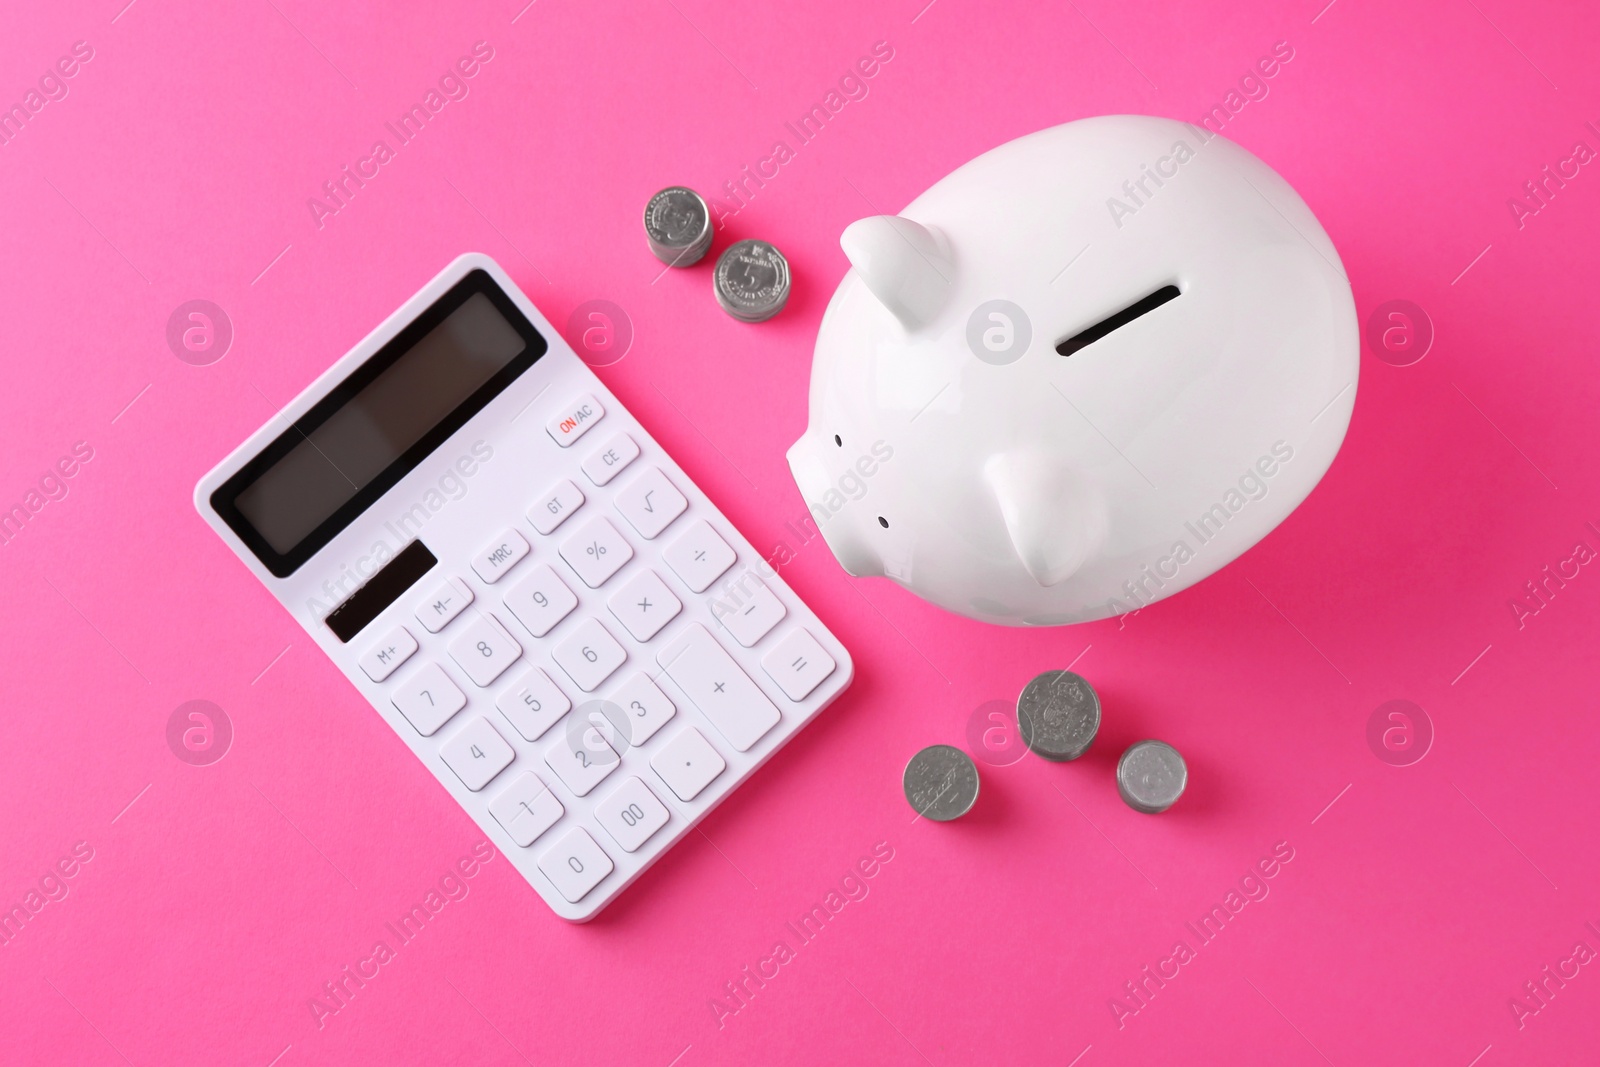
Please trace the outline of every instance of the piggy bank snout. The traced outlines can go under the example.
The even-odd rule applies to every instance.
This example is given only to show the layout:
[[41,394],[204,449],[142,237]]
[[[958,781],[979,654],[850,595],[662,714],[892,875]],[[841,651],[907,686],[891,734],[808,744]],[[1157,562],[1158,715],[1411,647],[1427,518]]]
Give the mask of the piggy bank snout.
[[831,508],[828,504],[829,494],[838,495],[838,479],[828,461],[828,449],[833,447],[832,437],[825,442],[809,431],[788,450],[787,457],[794,479],[821,534],[843,569],[854,577],[881,576],[884,572],[881,557],[869,540],[870,532],[861,526],[861,517],[848,508]]

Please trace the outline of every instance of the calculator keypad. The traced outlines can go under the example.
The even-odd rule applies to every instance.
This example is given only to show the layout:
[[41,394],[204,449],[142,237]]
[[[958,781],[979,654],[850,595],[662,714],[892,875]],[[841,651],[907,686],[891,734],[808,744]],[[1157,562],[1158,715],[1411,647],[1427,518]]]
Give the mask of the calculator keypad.
[[469,720],[463,728],[447,740],[440,750],[442,758],[469,790],[479,791],[514,760],[515,752],[486,718],[479,716]]
[[597,517],[583,524],[561,544],[560,555],[587,586],[592,589],[598,588],[634,557],[633,549],[610,521],[602,517]]
[[438,584],[416,607],[414,614],[423,627],[430,633],[438,633],[461,613],[475,599],[471,588],[458,578],[450,578]]
[[479,687],[488,687],[514,662],[521,656],[521,648],[500,623],[489,615],[480,613],[466,628],[457,633],[448,646],[450,654],[470,680]]
[[644,570],[617,590],[607,601],[610,611],[634,639],[642,643],[648,642],[682,611],[682,604],[654,571]]
[[524,772],[489,804],[490,812],[519,846],[528,847],[561,818],[565,810],[561,803],[537,776],[531,772]]
[[648,540],[654,539],[688,508],[687,500],[658,467],[653,467],[623,488],[617,497],[617,508],[641,536]]
[[560,482],[544,494],[528,511],[529,520],[540,535],[548,535],[561,525],[569,516],[585,503],[585,495],[570,479]]
[[[780,581],[760,581],[732,545],[742,543],[713,509],[686,496],[692,488],[630,421],[613,418],[614,432],[597,434],[566,454],[544,443],[546,481],[507,508],[515,524],[443,561],[397,608],[407,624],[372,628],[383,635],[352,649],[364,673],[382,685],[398,730],[456,786],[464,807],[507,849],[518,849],[516,865],[562,915],[587,917],[631,877],[752,771],[772,745],[817,709],[800,705],[837,670],[835,660],[806,627],[817,624]],[[607,415],[600,401],[586,394],[541,414],[550,437],[565,449]]]
[[593,691],[611,675],[628,658],[625,650],[596,619],[585,620],[564,640],[554,648],[552,655],[556,662],[580,689],[587,693]]
[[692,524],[664,549],[663,555],[673,570],[694,593],[703,592],[732,565],[736,557],[734,551],[707,522],[701,520]]
[[614,869],[614,864],[582,827],[574,827],[563,835],[554,846],[539,857],[538,866],[567,901],[577,903]]
[[437,663],[430,663],[402,682],[395,692],[393,703],[417,731],[424,736],[431,736],[466,704],[466,697]]
[[578,598],[549,565],[541,565],[514,586],[505,597],[506,607],[535,637],[544,637],[578,605]]

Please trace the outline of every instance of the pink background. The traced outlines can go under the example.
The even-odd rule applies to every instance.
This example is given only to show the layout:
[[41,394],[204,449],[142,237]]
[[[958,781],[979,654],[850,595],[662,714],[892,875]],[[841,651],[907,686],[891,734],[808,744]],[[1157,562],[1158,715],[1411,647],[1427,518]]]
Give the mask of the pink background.
[[[94,55],[0,152],[1,504],[17,503],[80,440],[94,456],[0,553],[6,742],[0,761],[0,901],[9,909],[81,840],[94,855],[0,952],[0,1059],[8,1063],[976,1063],[1556,1063],[1592,1059],[1600,1029],[1600,967],[1586,965],[1520,1026],[1509,1000],[1600,934],[1600,853],[1594,848],[1599,577],[1586,565],[1522,624],[1508,602],[1581,541],[1600,550],[1594,315],[1600,169],[1589,165],[1520,229],[1505,201],[1600,125],[1599,16],[1581,3],[1260,3],[997,5],[964,0],[733,5],[699,0],[485,0],[445,5],[324,4],[303,0],[70,0],[15,8],[0,36],[0,103],[18,100],[79,39]],[[856,655],[855,687],[591,926],[559,922],[500,857],[320,1029],[308,1003],[480,839],[474,826],[192,510],[197,478],[458,252],[493,254],[555,322],[596,297],[625,307],[637,333],[631,352],[600,373],[757,546],[776,545],[803,507],[782,457],[803,426],[811,346],[825,301],[846,267],[836,236],[855,217],[898,208],[954,166],[1009,138],[1080,116],[1134,111],[1196,120],[1281,39],[1295,56],[1224,131],[1282,172],[1312,205],[1345,259],[1362,319],[1391,298],[1424,307],[1437,336],[1422,362],[1394,368],[1364,349],[1359,401],[1345,447],[1318,491],[1266,542],[1197,588],[1124,620],[1024,633],[943,615],[883,581],[851,582],[815,541],[783,573]],[[760,327],[735,323],[712,300],[708,264],[660,277],[638,226],[648,194],[675,181],[712,193],[757,160],[879,40],[894,58],[717,236],[769,238],[789,256],[797,280],[788,310]],[[984,765],[980,805],[959,824],[912,823],[899,769],[924,744],[963,744],[973,710],[1070,661],[1103,693],[1103,736],[1079,763]],[[319,230],[306,203],[480,39],[495,55],[436,120]],[[711,1002],[880,841],[894,851],[869,888],[720,1026]],[[1295,856],[1210,944],[1121,1026],[1109,1001],[1153,965],[1279,841]],[[1132,813],[1113,788],[1116,754],[1143,736],[1167,738],[1189,758],[1191,791],[1161,818]],[[168,314],[195,297],[223,306],[236,329],[231,351],[210,367],[181,363],[164,340]],[[180,763],[164,737],[171,711],[192,698],[216,701],[234,723],[232,751],[210,767]],[[1422,762],[1394,768],[1368,749],[1367,717],[1391,698],[1417,702],[1437,733]]]

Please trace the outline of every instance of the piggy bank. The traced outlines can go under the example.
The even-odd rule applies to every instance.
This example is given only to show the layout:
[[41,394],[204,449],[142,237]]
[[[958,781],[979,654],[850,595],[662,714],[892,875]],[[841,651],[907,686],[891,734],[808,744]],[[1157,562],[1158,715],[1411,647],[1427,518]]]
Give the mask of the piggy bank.
[[1150,117],[1116,116],[1081,120],[1034,133],[989,151],[940,180],[895,216],[873,216],[850,225],[840,240],[851,266],[826,308],[815,347],[807,429],[787,457],[817,528],[848,574],[886,576],[928,601],[971,618],[1012,625],[1059,625],[1128,613],[1190,586],[1244,553],[1286,517],[1320,481],[1344,438],[1356,394],[1359,334],[1349,282],[1328,236],[1299,195],[1274,171],[1242,147],[1190,124]]

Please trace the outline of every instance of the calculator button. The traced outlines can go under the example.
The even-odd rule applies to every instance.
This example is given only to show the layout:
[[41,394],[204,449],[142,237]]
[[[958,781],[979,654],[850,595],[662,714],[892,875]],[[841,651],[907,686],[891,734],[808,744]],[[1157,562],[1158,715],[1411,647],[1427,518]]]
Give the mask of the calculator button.
[[674,571],[694,593],[702,592],[730,567],[736,558],[734,550],[703,519],[693,524],[665,549],[663,555]]
[[480,552],[472,561],[472,568],[484,582],[492,585],[529,553],[529,544],[522,535],[513,530],[507,530],[493,543]]
[[603,446],[584,460],[581,466],[584,472],[595,485],[603,487],[640,455],[640,448],[627,433],[618,433]]
[[630,746],[639,747],[649,741],[676,713],[675,706],[645,672],[638,672],[613,693],[610,700],[621,710],[627,729],[624,737]]
[[723,595],[711,601],[711,612],[743,647],[754,647],[786,614],[786,608],[756,574],[748,571],[723,589]]
[[533,772],[524,772],[489,804],[489,810],[518,845],[527,847],[559,820],[565,809],[555,796]]
[[792,701],[800,701],[810,694],[821,682],[832,674],[836,665],[834,659],[805,629],[796,627],[762,658],[762,667]]
[[528,518],[536,530],[542,535],[549,535],[585,502],[584,494],[571,480],[564,480],[543,495],[528,511]]
[[[601,781],[620,766],[621,758],[607,741],[601,730],[593,726],[578,728],[574,723],[574,728],[561,731],[562,735],[545,748],[544,755],[545,761],[568,788],[578,797],[585,796]],[[601,718],[607,732],[612,728],[596,710],[595,715]]]
[[420,734],[430,737],[467,702],[465,696],[437,663],[429,663],[403,682],[393,697],[393,704]]
[[658,653],[658,662],[736,750],[746,752],[780,720],[779,710],[740,668],[704,626],[697,623],[687,628],[682,635]]
[[611,523],[603,517],[596,517],[585,524],[560,545],[560,555],[590,588],[598,588],[632,558],[634,553],[631,547]]
[[497,699],[496,706],[519,734],[528,741],[535,741],[570,709],[570,701],[540,668],[533,667],[519,677],[508,690]]
[[543,637],[576,607],[578,598],[549,565],[541,565],[507,592],[504,602],[508,610],[536,637]]
[[639,642],[647,642],[681,611],[681,601],[671,592],[654,571],[645,570],[630,580],[609,598],[608,605],[612,613],[630,634]]
[[595,806],[595,819],[617,842],[626,852],[633,853],[669,820],[669,811],[638,777],[630,777],[619,788]]
[[474,792],[480,790],[514,759],[514,750],[485,718],[479,716],[469,721],[464,728],[441,747],[441,756],[467,787]]
[[592,692],[627,659],[625,650],[597,620],[590,618],[581,623],[552,653],[554,660],[584,692]]
[[404,627],[397,626],[359,658],[359,662],[364,672],[375,682],[383,682],[418,649],[417,642]]
[[643,538],[653,539],[687,509],[688,503],[685,497],[667,478],[659,468],[652,467],[621,490],[616,499],[618,509]]
[[694,727],[687,727],[668,741],[666,745],[651,758],[651,766],[678,799],[685,802],[691,801],[726,768],[726,762]]
[[565,409],[547,423],[547,429],[551,437],[563,448],[570,446],[604,416],[604,409],[592,395],[584,395],[577,398]]
[[450,578],[435,587],[423,602],[416,605],[415,614],[418,620],[429,633],[437,633],[462,612],[474,599],[474,594],[465,583],[455,578]]
[[449,653],[476,686],[487,687],[521,656],[522,648],[491,615],[480,615],[448,645]]
[[574,827],[559,839],[557,843],[539,858],[538,866],[568,902],[576,904],[613,870],[613,863],[588,833],[580,827]]

